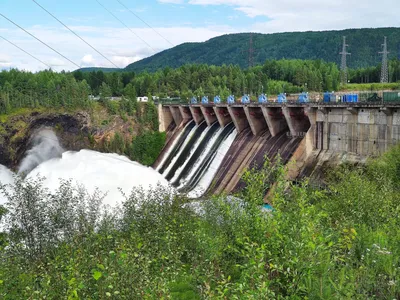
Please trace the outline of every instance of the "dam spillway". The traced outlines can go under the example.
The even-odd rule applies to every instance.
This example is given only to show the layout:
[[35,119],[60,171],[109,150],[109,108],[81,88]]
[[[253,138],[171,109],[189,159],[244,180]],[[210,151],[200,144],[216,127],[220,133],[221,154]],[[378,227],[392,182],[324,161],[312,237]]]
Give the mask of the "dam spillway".
[[266,158],[273,160],[279,155],[283,163],[294,161],[290,176],[294,178],[317,174],[327,161],[334,161],[336,155],[367,157],[381,154],[400,141],[400,105],[395,103],[386,105],[366,103],[341,104],[335,103],[280,104],[276,103],[258,104],[181,105],[159,105],[160,130],[167,132],[170,138],[154,167],[179,191],[194,196],[200,196],[205,193],[215,194],[236,192],[244,187],[242,176],[247,168],[261,168]]

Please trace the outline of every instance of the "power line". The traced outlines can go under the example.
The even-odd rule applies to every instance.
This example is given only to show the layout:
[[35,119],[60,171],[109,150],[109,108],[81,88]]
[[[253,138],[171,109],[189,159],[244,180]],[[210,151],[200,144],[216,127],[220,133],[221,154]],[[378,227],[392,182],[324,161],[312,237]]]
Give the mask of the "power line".
[[119,0],[115,0],[118,2],[126,9],[132,14],[146,25],[161,37],[171,45],[174,47],[175,45],[167,39],[157,31],[145,21],[139,16],[135,13]]
[[51,69],[51,66],[41,60],[28,52],[23,49],[14,43],[7,39],[2,36],[0,36],[0,38],[1,38],[9,43],[20,50],[33,58],[41,63],[45,65]]
[[139,39],[144,43],[154,52],[157,52],[152,48],[153,47],[149,44],[143,39],[138,35],[130,28],[119,18],[102,4],[97,0],[94,0],[101,6],[110,14],[116,19],[130,31]]
[[119,67],[104,55],[94,47],[85,40],[74,31],[71,29],[54,15],[41,5],[35,0],[32,0],[33,2],[46,12],[61,24],[66,28],[73,34],[90,47],[95,51],[109,62],[114,66],[119,69],[121,67]]
[[80,68],[80,66],[62,54],[58,51],[53,48],[38,38],[34,35],[29,32],[19,25],[11,20],[12,19],[7,18],[7,17],[0,13],[0,15],[11,23],[13,24],[35,39],[50,49],[55,52],[68,61],[72,64],[79,68]]

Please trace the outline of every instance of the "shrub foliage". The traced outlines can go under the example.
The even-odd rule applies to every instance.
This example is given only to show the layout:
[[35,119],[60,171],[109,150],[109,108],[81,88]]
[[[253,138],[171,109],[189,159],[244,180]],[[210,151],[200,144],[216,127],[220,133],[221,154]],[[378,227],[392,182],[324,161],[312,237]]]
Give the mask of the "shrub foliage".
[[[67,181],[62,183],[57,191],[49,192],[43,186],[40,178],[34,181],[17,180],[13,188],[1,186],[0,190],[7,193],[9,199],[3,217],[3,231],[0,253],[0,298],[5,299],[396,299],[400,298],[400,232],[399,228],[400,146],[381,157],[368,163],[365,167],[353,170],[345,167],[332,174],[328,187],[324,190],[313,189],[306,183],[294,186],[285,180],[284,168],[279,164],[266,164],[261,171],[246,174],[247,182],[256,182],[241,194],[242,200],[222,196],[194,203],[160,186],[149,192],[138,189],[133,190],[121,207],[112,210],[101,208],[102,193],[98,192],[91,195]],[[269,213],[261,212],[260,206],[265,188],[271,187],[272,181],[276,182],[270,196],[275,211]]]

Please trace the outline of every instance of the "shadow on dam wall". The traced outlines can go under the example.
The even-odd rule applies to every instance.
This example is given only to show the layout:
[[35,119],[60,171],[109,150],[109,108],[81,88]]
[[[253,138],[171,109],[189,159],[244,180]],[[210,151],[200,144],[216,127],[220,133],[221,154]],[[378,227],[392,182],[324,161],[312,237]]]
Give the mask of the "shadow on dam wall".
[[268,159],[273,162],[279,155],[283,164],[285,164],[291,159],[293,154],[300,145],[302,138],[292,138],[289,131],[284,131],[273,137],[268,130],[263,131],[259,136],[254,136],[250,129],[246,129],[239,135],[225,157],[221,167],[215,177],[213,186],[209,189],[208,193],[215,194],[237,192],[245,187],[245,182],[241,179],[247,169],[252,168],[259,170],[263,167],[265,160]]

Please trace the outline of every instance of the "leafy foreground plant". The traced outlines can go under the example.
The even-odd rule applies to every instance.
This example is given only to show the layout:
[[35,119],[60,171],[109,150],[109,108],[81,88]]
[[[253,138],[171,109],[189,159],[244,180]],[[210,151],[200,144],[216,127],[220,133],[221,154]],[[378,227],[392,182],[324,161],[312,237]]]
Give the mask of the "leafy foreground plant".
[[[113,210],[99,209],[103,194],[97,192],[91,195],[67,182],[62,182],[58,191],[51,193],[44,188],[40,179],[33,181],[17,181],[13,188],[8,188],[8,211],[3,216],[4,232],[1,242],[0,279],[0,298],[5,299],[395,299],[400,297],[399,273],[400,269],[399,192],[400,146],[379,159],[371,162],[363,169],[352,170],[346,169],[333,175],[328,190],[312,190],[305,181],[302,186],[292,186],[284,180],[283,166],[267,163],[261,171],[246,173],[246,178],[249,188],[242,193],[242,201],[220,197],[194,204],[164,188],[158,187],[149,192],[134,190],[121,207]],[[270,187],[272,181],[276,181],[271,197],[275,209],[271,216],[262,212],[259,207],[266,189]],[[1,186],[0,191],[5,192],[6,187]]]

